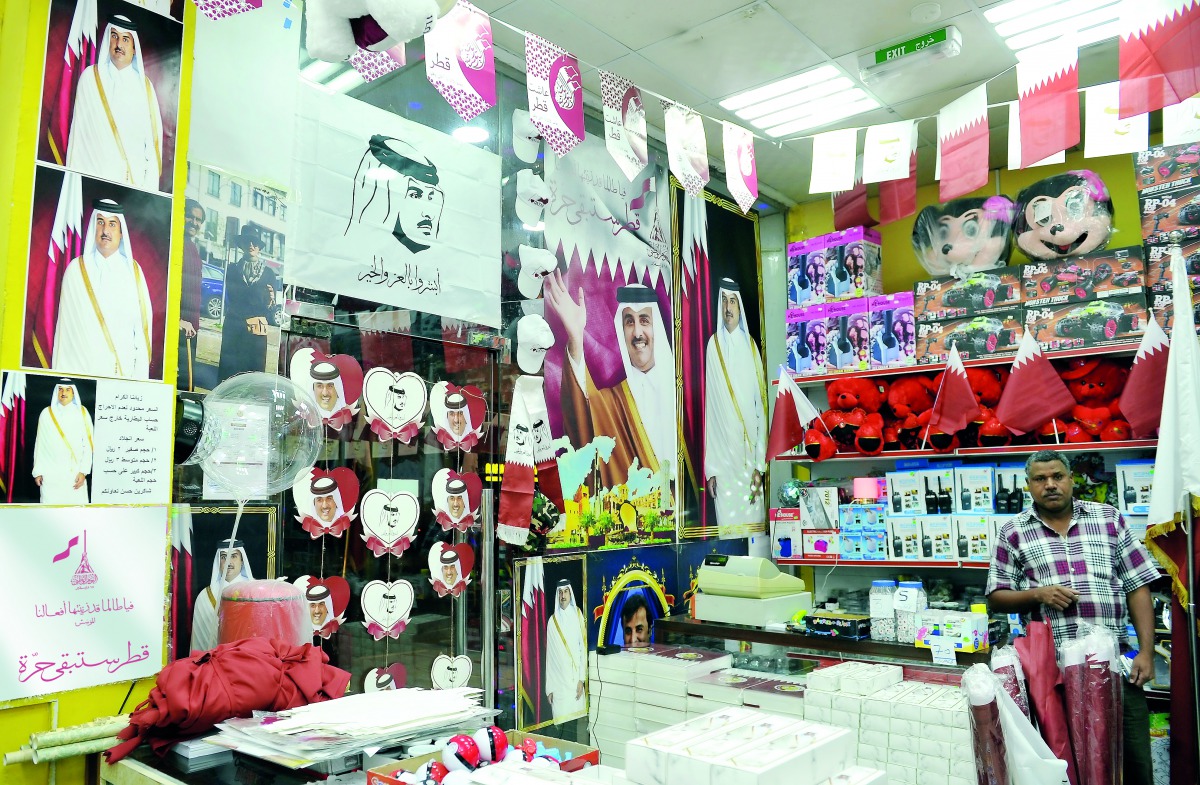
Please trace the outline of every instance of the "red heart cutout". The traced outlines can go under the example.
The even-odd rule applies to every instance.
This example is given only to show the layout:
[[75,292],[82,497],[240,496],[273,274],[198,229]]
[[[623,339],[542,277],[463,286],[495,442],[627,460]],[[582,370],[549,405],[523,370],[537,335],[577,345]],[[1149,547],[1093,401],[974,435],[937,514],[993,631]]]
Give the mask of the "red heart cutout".
[[312,364],[314,365],[319,362],[329,362],[338,367],[347,406],[352,406],[361,399],[364,374],[358,361],[353,356],[342,354],[326,355],[314,349]]
[[466,399],[471,425],[474,430],[481,432],[487,416],[486,400],[482,391],[478,386],[468,385],[460,387],[447,383],[447,393],[461,392]]
[[469,509],[472,512],[478,511],[481,503],[482,487],[482,482],[479,476],[474,472],[459,473],[449,469],[447,480],[460,480],[466,484]]
[[339,467],[329,471],[315,468],[311,470],[309,482],[326,477],[332,478],[337,484],[342,503],[342,509],[348,515],[355,509],[359,499],[360,484],[355,472],[347,467]]
[[475,555],[473,548],[467,543],[460,543],[460,544],[449,546],[446,549],[454,551],[459,557],[463,578],[471,574],[473,568]]
[[350,600],[351,590],[347,581],[339,576],[330,576],[323,579],[307,575],[307,580],[301,588],[305,591],[314,586],[326,586],[329,590],[336,617],[342,617],[347,609]]

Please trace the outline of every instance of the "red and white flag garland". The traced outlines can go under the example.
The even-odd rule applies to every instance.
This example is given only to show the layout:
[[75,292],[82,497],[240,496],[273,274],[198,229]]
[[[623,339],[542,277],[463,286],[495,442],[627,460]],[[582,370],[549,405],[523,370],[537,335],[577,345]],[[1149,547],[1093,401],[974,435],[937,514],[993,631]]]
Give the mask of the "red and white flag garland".
[[939,199],[944,202],[963,196],[985,186],[988,182],[989,136],[986,85],[981,85],[940,110],[938,117],[938,132],[940,175]]
[[1021,161],[1022,169],[1076,145],[1080,139],[1078,87],[1078,50],[1074,44],[1060,40],[1028,49],[1019,55],[1016,70],[1018,84]]
[[585,138],[581,72],[576,58],[561,48],[531,33],[526,33],[527,93],[531,120],[551,149],[560,157],[565,155]]
[[491,18],[466,0],[457,0],[455,7],[424,37],[427,79],[463,120],[469,121],[496,105],[496,81]]
[[611,72],[600,70],[606,148],[624,175],[631,181],[648,165],[648,148],[645,105],[641,91],[630,81]]
[[723,142],[727,185],[735,201],[744,213],[748,212],[758,197],[758,182],[753,135],[748,130],[727,122],[723,122]]
[[701,115],[688,107],[666,100],[661,101],[665,115],[665,126],[669,168],[689,195],[698,196],[709,181],[709,169],[706,138]]
[[1120,82],[1120,119],[1176,104],[1200,92],[1200,9],[1198,0],[1123,0],[1121,7],[1121,34],[1118,47],[1118,75]]
[[1070,410],[1075,404],[1075,399],[1048,359],[1043,354],[1032,333],[1027,331],[1022,338],[1010,375],[995,411],[996,416],[1012,433],[1020,435],[1035,430],[1052,419]]

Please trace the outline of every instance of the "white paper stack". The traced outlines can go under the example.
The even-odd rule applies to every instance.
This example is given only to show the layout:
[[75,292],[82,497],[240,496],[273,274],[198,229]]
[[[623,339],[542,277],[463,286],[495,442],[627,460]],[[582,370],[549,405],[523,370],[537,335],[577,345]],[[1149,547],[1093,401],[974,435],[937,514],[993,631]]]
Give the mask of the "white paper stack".
[[631,739],[657,729],[659,725],[637,720],[634,710],[638,694],[636,684],[636,663],[648,655],[674,651],[673,647],[651,647],[624,651],[609,655],[600,655],[594,650],[589,653],[589,717],[590,743],[600,750],[603,762],[613,767],[622,768],[624,764],[625,745]]
[[886,769],[889,782],[905,785],[973,785],[976,781],[969,716],[966,700],[957,687],[902,681],[863,699],[857,759],[861,765]]
[[636,682],[637,695],[634,711],[635,719],[644,722],[648,732],[686,721],[688,712],[688,684],[693,680],[730,667],[731,654],[684,647],[644,655],[636,660]]

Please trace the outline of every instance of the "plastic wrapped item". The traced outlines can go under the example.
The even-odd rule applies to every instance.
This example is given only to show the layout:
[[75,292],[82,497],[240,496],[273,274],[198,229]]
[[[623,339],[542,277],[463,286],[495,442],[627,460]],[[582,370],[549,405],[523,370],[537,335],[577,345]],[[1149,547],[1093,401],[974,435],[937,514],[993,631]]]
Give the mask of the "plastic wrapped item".
[[894,606],[894,597],[896,590],[896,582],[892,580],[873,580],[870,592],[871,640],[885,642],[896,642],[897,638],[896,620]]
[[962,679],[962,689],[969,702],[973,730],[974,754],[979,785],[1009,785],[1007,754],[997,698],[997,694],[1002,688],[999,680],[985,664],[975,664],[965,672]]
[[1030,715],[1025,676],[1019,657],[1015,649],[1010,646],[1001,646],[993,651],[990,664],[992,670],[1000,679],[1005,690],[1026,717]]
[[933,276],[952,276],[964,280],[973,273],[1006,265],[1010,255],[1011,224],[1015,204],[1006,196],[998,195],[985,198],[964,198],[924,208],[915,219],[912,237],[913,248],[923,267]]
[[916,596],[915,609],[911,610],[897,608],[895,612],[897,642],[911,645],[915,643],[918,631],[917,623],[919,614],[928,608],[928,599],[921,581],[900,581],[899,589],[907,590]]
[[1039,731],[1049,748],[1056,757],[1067,762],[1070,785],[1088,785],[1077,776],[1067,725],[1066,712],[1063,697],[1063,675],[1059,667],[1052,633],[1048,624],[1043,621],[1032,621],[1025,626],[1026,634],[1014,642],[1027,677],[1031,710],[1038,723]]
[[1017,247],[1031,260],[1052,260],[1079,256],[1105,248],[1112,234],[1113,203],[1107,186],[1097,174],[1089,170],[1073,170],[1038,181],[1019,192],[1012,229]]
[[1080,634],[1073,640],[1063,645],[1060,651],[1068,729],[1072,743],[1079,782],[1089,785],[1118,785],[1121,780],[1123,752],[1123,678],[1119,643],[1115,635],[1106,628],[1082,624]]
[[299,588],[293,584],[284,581],[264,580],[253,580],[230,584],[222,591],[218,614],[218,641],[222,644],[249,638],[264,638],[292,645],[301,645],[312,642],[312,627],[307,614],[307,604]]

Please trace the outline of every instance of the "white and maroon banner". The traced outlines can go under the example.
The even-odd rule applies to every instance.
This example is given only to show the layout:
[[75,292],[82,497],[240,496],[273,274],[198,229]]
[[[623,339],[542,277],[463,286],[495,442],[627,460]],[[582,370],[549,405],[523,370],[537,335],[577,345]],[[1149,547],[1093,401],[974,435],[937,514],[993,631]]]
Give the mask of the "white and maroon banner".
[[530,117],[551,149],[561,157],[568,153],[585,137],[581,72],[576,58],[561,48],[531,33],[526,33],[527,87]]
[[1112,82],[1087,88],[1085,92],[1085,116],[1084,157],[1089,158],[1136,153],[1148,148],[1149,115],[1144,113],[1121,119],[1119,115],[1119,83]]
[[435,28],[425,35],[426,71],[428,80],[463,120],[469,121],[496,105],[496,80],[491,21],[489,16],[465,0],[458,0],[453,9],[436,23]]
[[1164,108],[1162,113],[1163,135],[1163,144],[1168,146],[1188,144],[1200,141],[1200,96],[1193,96],[1177,104]]
[[851,128],[818,134],[813,137],[813,153],[809,189],[809,193],[832,193],[852,190],[855,183],[858,129]]
[[1047,165],[1064,163],[1066,156],[1065,150],[1061,150],[1031,163],[1024,163],[1022,157],[1024,136],[1022,132],[1023,113],[1019,101],[1009,102],[1008,170],[1017,170]]
[[1124,118],[1176,104],[1200,92],[1200,10],[1198,0],[1123,0],[1121,8],[1121,34],[1118,47],[1118,75],[1120,82],[1120,118]]
[[406,52],[404,43],[400,43],[390,48],[379,52],[360,48],[348,59],[351,65],[365,81],[370,82],[382,77],[406,65]]
[[645,106],[641,92],[631,81],[607,71],[600,70],[605,128],[605,143],[608,151],[626,178],[631,181],[645,168],[648,162],[648,150]]
[[863,183],[876,183],[904,179],[909,176],[909,159],[916,143],[915,121],[910,120],[896,122],[868,127],[865,134],[863,154]]
[[709,179],[709,169],[706,139],[701,115],[688,107],[663,99],[662,104],[665,115],[666,136],[669,168],[690,195],[697,196],[702,192]]
[[747,130],[731,123],[723,122],[723,140],[727,185],[735,201],[743,212],[747,213],[758,198],[758,183],[753,134]]
[[1030,167],[1079,143],[1080,136],[1078,98],[1078,50],[1072,41],[1059,39],[1047,44],[1030,48],[1019,54],[1016,70],[1019,96],[1020,157],[1021,167]]
[[946,202],[974,191],[986,185],[988,181],[989,133],[988,125],[986,85],[981,85],[940,110],[938,117],[938,135],[939,201]]
[[194,0],[198,11],[211,19],[216,20],[251,11],[262,9],[262,0]]

